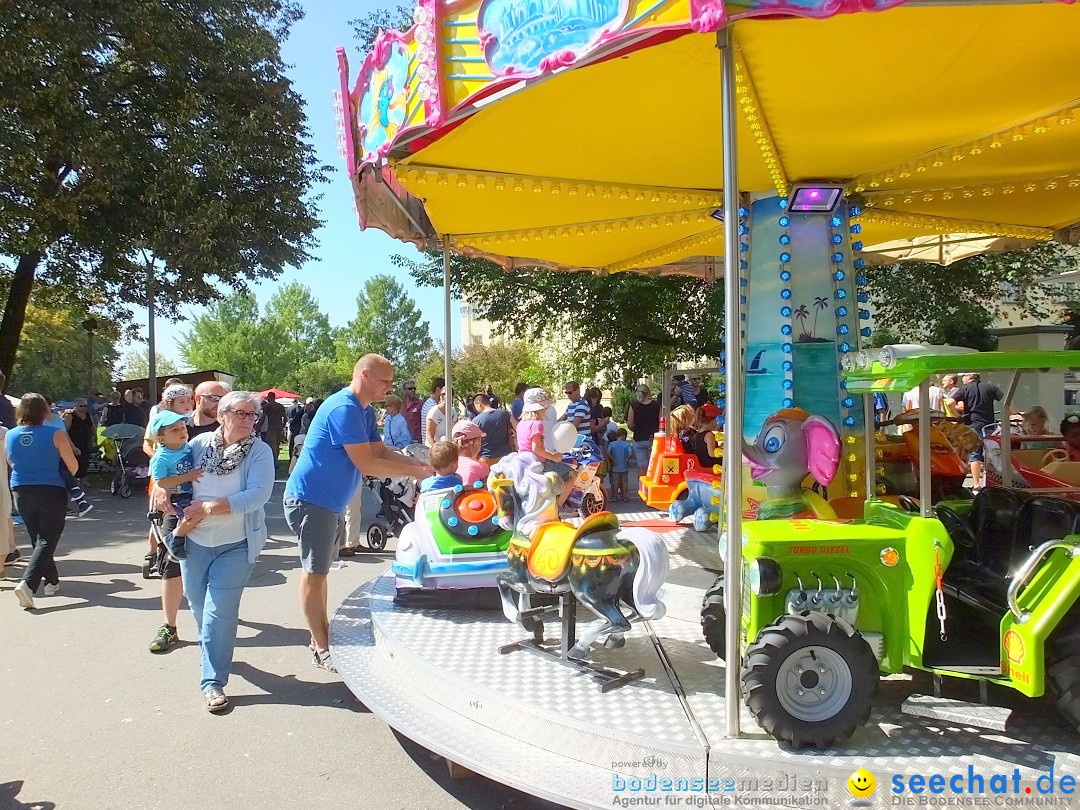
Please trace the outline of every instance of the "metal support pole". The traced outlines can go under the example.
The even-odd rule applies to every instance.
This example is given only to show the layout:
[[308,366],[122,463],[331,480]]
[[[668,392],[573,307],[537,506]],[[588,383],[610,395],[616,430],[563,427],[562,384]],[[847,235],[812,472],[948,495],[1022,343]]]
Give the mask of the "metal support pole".
[[93,381],[93,332],[91,329],[88,333],[88,372],[87,397],[92,397],[94,388]]
[[865,496],[867,501],[875,499],[877,494],[876,485],[876,465],[875,434],[874,419],[875,415],[873,394],[863,394],[864,428],[863,434],[864,438],[865,481],[866,485]]
[[[1021,370],[1015,370],[1011,373],[1003,401],[1000,422],[1001,436],[1000,453],[1003,487],[1013,487],[1012,477],[1011,418],[1012,406]],[[984,460],[984,485],[986,480],[986,474],[985,469],[987,462]]]
[[148,309],[148,364],[147,401],[154,405],[158,400],[156,366],[155,312],[155,275],[153,262],[148,260],[147,264],[148,268],[147,293]]
[[741,605],[742,494],[743,392],[743,363],[742,358],[738,216],[739,196],[736,132],[735,67],[731,29],[728,25],[717,33],[717,45],[721,52],[721,74],[724,222],[725,345],[726,409],[724,430],[726,451],[724,476],[727,551],[724,563],[726,614],[725,687],[726,730],[730,738],[740,735]]
[[932,517],[934,513],[931,501],[931,441],[930,400],[929,396],[930,380],[925,378],[919,385],[919,401],[918,418],[919,440],[919,489],[920,511],[922,517],[927,518]]
[[443,258],[444,306],[445,325],[444,330],[444,350],[445,360],[444,365],[446,412],[446,438],[449,439],[453,425],[453,406],[451,372],[452,366],[451,289],[450,256],[450,236],[445,234],[442,236]]

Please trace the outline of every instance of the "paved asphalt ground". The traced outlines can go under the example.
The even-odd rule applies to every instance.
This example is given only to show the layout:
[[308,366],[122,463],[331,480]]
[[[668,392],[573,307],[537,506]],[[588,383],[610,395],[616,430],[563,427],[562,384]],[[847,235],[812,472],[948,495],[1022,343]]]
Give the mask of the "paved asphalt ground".
[[[162,655],[146,649],[160,623],[160,580],[143,580],[140,569],[146,548],[145,498],[118,499],[98,490],[89,493],[96,509],[83,520],[68,520],[57,559],[63,590],[55,597],[38,596],[36,611],[21,610],[12,591],[24,565],[8,566],[0,583],[0,682],[5,696],[0,749],[0,808],[316,808],[549,808],[556,807],[480,777],[451,781],[444,761],[392,730],[368,711],[335,675],[312,667],[297,597],[299,564],[295,543],[282,518],[280,481],[267,508],[270,538],[244,596],[233,674],[227,690],[233,708],[225,715],[208,714],[198,688],[199,659],[192,618],[184,606],[179,619],[180,646]],[[355,556],[329,578],[331,608],[389,565],[390,555]],[[16,528],[24,560],[28,550],[24,529]]]

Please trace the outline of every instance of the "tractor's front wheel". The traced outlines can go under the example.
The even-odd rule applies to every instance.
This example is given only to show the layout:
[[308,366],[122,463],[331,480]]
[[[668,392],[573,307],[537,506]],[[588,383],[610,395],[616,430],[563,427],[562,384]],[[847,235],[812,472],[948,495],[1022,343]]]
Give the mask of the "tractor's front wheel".
[[786,741],[796,748],[814,745],[820,749],[848,738],[868,720],[879,677],[877,662],[868,644],[847,622],[820,613],[807,613],[797,616],[786,616],[776,623],[763,629],[747,651],[741,676],[748,706],[764,730],[778,740]]
[[1066,614],[1052,635],[1047,648],[1046,669],[1050,690],[1054,697],[1060,711],[1070,723],[1080,730],[1080,602],[1077,602]]
[[701,612],[701,624],[704,637],[710,648],[722,661],[726,653],[726,615],[724,598],[724,588],[725,580],[724,575],[720,574],[706,592],[703,598]]

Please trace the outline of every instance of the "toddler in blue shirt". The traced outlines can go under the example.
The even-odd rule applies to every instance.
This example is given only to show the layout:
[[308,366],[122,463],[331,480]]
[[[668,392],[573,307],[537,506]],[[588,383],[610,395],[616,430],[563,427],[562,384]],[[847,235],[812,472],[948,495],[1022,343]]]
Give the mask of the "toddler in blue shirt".
[[607,453],[611,465],[610,474],[610,487],[614,501],[628,501],[627,491],[628,485],[628,468],[629,460],[633,447],[627,439],[627,430],[619,428],[617,432],[615,441],[609,443]]
[[456,472],[459,456],[458,448],[455,444],[445,441],[438,441],[431,447],[429,461],[437,474],[423,480],[420,485],[420,492],[451,488],[458,485],[463,485],[463,479]]
[[[150,462],[150,472],[156,484],[170,493],[170,503],[178,519],[182,518],[184,509],[193,502],[193,482],[200,478],[203,471],[194,467],[193,455],[189,444],[186,420],[183,415],[172,411],[162,411],[154,416],[151,429],[157,440],[157,447]],[[183,537],[173,537],[169,547],[170,554],[177,559],[184,559],[186,555],[186,545]]]

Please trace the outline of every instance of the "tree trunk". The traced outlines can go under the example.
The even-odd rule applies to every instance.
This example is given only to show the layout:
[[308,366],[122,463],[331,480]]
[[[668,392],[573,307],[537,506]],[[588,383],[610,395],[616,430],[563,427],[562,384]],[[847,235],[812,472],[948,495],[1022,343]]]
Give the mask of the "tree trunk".
[[10,380],[15,361],[35,276],[36,270],[43,257],[42,253],[28,253],[20,256],[11,284],[0,327],[0,371]]

